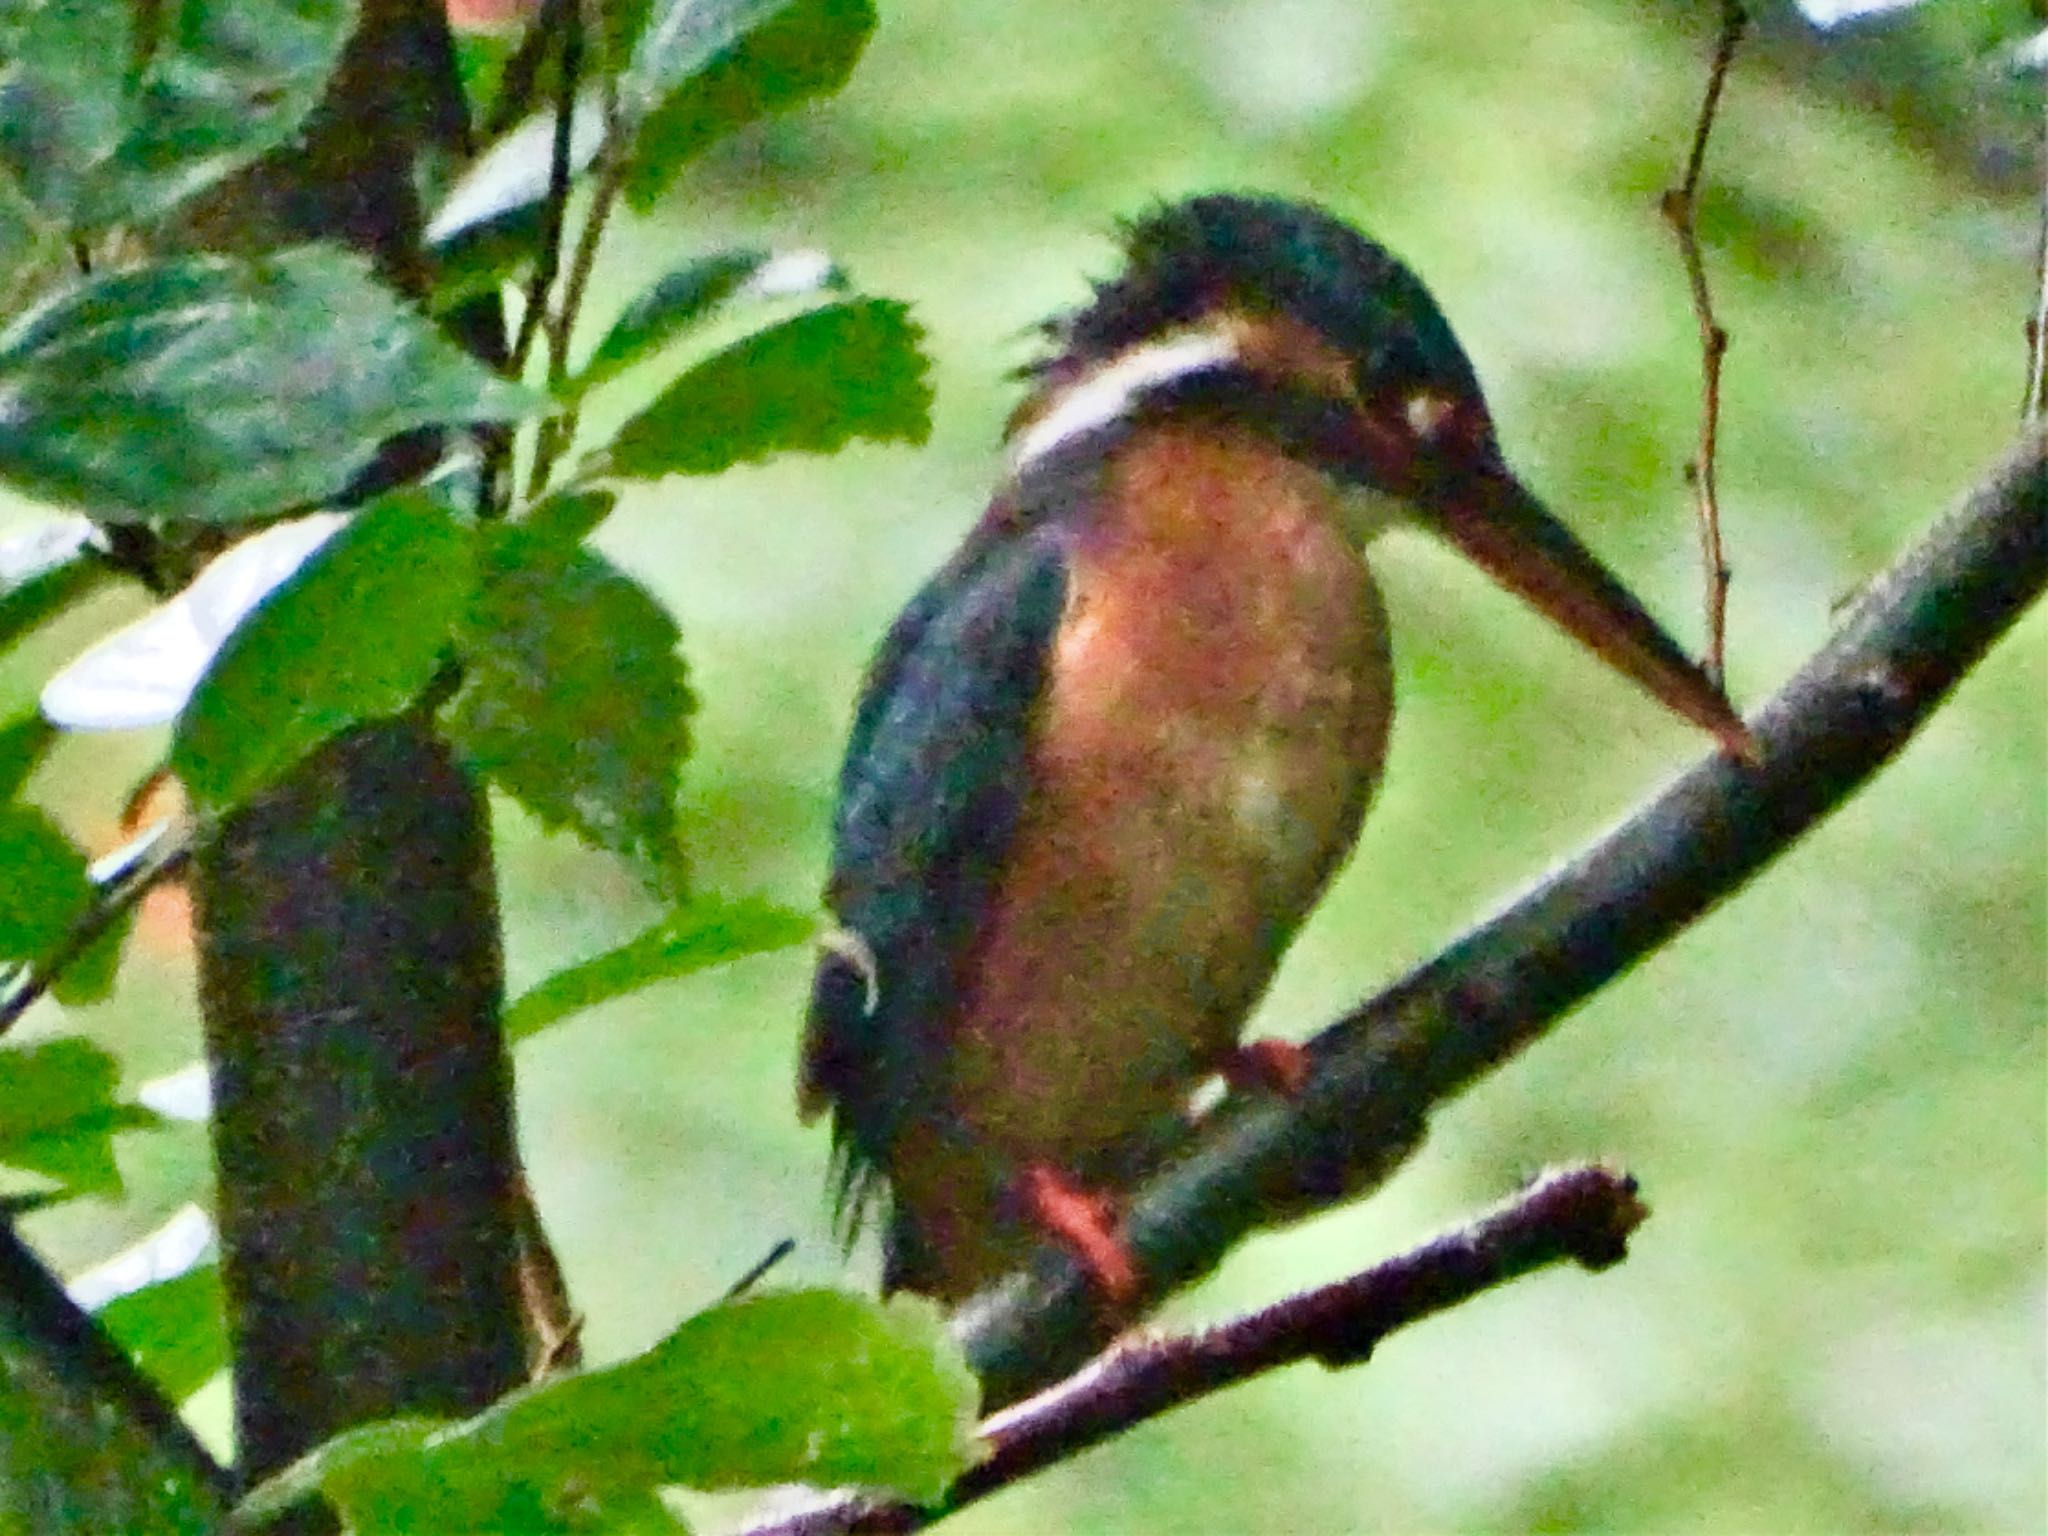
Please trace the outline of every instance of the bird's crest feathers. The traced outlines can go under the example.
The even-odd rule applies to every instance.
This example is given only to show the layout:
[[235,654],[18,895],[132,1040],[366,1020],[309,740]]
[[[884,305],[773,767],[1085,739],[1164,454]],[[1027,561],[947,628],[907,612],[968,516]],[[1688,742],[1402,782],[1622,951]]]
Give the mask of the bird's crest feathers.
[[1096,285],[1091,302],[1044,325],[1054,353],[1032,370],[1041,376],[1066,364],[1099,362],[1152,338],[1218,315],[1281,315],[1312,328],[1356,361],[1361,393],[1411,392],[1426,386],[1456,398],[1479,398],[1479,384],[1448,323],[1421,281],[1392,254],[1333,216],[1311,205],[1279,198],[1213,193],[1159,208],[1122,226],[1125,271]]

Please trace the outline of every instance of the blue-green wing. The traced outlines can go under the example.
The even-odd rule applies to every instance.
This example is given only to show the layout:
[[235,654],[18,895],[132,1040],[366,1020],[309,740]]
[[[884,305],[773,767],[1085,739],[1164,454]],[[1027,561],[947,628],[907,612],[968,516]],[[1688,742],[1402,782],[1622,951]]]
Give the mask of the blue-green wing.
[[1010,842],[1025,792],[1029,739],[1067,589],[1067,562],[1056,532],[1043,524],[1022,530],[992,520],[916,598],[895,623],[870,671],[857,711],[841,776],[827,903],[843,934],[821,958],[814,979],[801,1074],[806,1111],[832,1103],[840,1218],[850,1239],[900,1124],[930,1108],[956,976]]

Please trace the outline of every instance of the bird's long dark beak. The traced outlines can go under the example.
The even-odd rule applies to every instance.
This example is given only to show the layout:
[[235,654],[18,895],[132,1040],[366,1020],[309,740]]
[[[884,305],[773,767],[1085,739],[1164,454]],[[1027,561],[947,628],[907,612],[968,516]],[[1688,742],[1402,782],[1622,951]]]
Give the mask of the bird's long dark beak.
[[1496,464],[1462,473],[1427,498],[1429,522],[1499,583],[1517,594],[1675,712],[1713,733],[1729,753],[1748,762],[1757,758],[1754,739],[1717,684],[1666,633],[1610,571],[1505,468]]

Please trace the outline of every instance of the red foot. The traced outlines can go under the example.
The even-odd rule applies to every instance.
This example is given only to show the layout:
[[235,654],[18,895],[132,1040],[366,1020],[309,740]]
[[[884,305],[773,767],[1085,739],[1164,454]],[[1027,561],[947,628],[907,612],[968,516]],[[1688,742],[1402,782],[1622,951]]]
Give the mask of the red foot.
[[1020,1175],[1019,1189],[1030,1219],[1071,1253],[1110,1303],[1121,1305],[1131,1300],[1139,1289],[1139,1276],[1132,1257],[1114,1230],[1114,1210],[1108,1200],[1081,1187],[1047,1164],[1031,1164]]
[[1263,1038],[1245,1043],[1224,1062],[1221,1073],[1230,1086],[1240,1091],[1263,1088],[1287,1098],[1298,1098],[1306,1088],[1312,1066],[1311,1058],[1302,1046],[1282,1039]]

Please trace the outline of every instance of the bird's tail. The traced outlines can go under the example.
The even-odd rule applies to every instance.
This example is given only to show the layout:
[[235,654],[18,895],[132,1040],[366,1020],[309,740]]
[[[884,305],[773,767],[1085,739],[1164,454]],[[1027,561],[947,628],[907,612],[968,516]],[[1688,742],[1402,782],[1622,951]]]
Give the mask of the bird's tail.
[[883,1236],[883,1265],[882,1288],[885,1296],[902,1290],[931,1295],[940,1292],[941,1265],[939,1252],[926,1238],[909,1212],[899,1202],[889,1213]]

